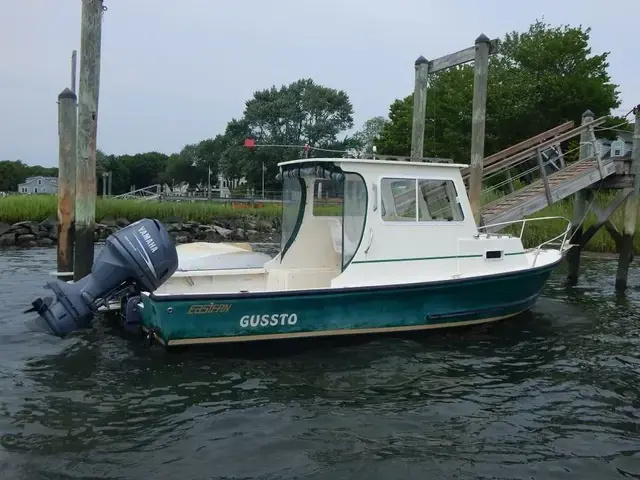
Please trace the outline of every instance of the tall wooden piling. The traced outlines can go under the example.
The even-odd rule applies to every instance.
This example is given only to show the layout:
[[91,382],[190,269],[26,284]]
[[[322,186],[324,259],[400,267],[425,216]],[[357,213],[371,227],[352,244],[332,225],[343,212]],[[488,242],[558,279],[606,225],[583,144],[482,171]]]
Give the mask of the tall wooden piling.
[[413,116],[412,129],[411,152],[410,156],[412,161],[417,161],[423,156],[426,113],[427,90],[428,84],[429,62],[421,55],[415,62],[415,78],[413,100]]
[[75,95],[76,91],[76,89],[77,81],[76,83],[77,64],[77,51],[73,49],[72,53],[71,62],[71,90]]
[[96,152],[101,44],[103,0],[82,0],[82,7],[78,115],[76,195],[76,200],[74,277],[76,281],[90,273],[94,256],[94,233],[96,190]]
[[76,177],[76,134],[77,122],[76,95],[71,89],[65,88],[58,96],[58,124],[59,148],[58,197],[57,222],[58,220],[57,263],[57,271],[67,273],[74,272],[74,229]]
[[[567,252],[568,269],[567,280],[568,285],[576,285],[579,277],[579,269],[582,250],[583,221],[587,211],[588,194],[587,190],[581,190],[574,194],[574,201],[572,217],[571,219],[572,227],[570,234],[571,244],[576,245]],[[582,160],[594,154],[592,151],[593,147],[590,141],[590,134],[588,130],[584,130],[580,135],[580,140],[579,159]],[[583,125],[594,120],[594,114],[589,109],[583,113],[581,124]]]
[[485,132],[486,108],[489,54],[491,43],[490,39],[482,33],[475,41],[474,84],[472,115],[471,151],[470,160],[469,200],[476,224],[480,223],[481,196],[482,186]]
[[633,191],[626,199],[624,205],[624,221],[622,234],[618,242],[618,251],[619,255],[615,286],[616,290],[623,291],[627,288],[629,266],[633,256],[633,242],[638,212],[638,197],[640,194],[640,104],[634,108],[635,122],[630,172],[634,177]]

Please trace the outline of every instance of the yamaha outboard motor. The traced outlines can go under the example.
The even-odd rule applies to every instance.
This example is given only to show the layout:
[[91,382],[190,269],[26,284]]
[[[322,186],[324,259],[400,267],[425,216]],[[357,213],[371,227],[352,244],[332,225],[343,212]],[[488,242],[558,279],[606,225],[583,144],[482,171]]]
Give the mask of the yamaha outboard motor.
[[68,283],[58,280],[48,283],[46,287],[52,289],[56,297],[55,301],[49,297],[32,302],[33,307],[25,312],[34,311],[41,315],[36,321],[37,325],[50,334],[62,337],[76,330],[90,326],[92,318],[100,306],[129,292],[154,291],[166,281],[178,268],[178,258],[175,246],[162,224],[158,220],[142,219],[109,236],[106,240],[104,248],[95,260],[90,273],[75,283]]

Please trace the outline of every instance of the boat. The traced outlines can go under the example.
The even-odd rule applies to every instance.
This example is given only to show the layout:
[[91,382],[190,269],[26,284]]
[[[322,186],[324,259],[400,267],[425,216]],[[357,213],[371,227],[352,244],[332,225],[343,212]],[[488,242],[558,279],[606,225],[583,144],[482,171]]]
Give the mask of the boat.
[[[569,249],[567,238],[571,222],[563,217],[534,218],[477,227],[460,171],[465,165],[447,163],[333,158],[307,158],[278,163],[283,190],[281,248],[277,255],[260,264],[207,268],[203,261],[200,268],[179,269],[154,291],[143,291],[129,300],[128,323],[139,324],[149,337],[165,346],[239,342],[306,337],[412,331],[478,324],[509,318],[532,308],[551,274]],[[533,221],[548,221],[563,219],[567,224],[565,231],[536,247],[525,249],[522,240],[526,225]],[[341,201],[330,210],[322,208],[321,190],[339,192]],[[503,229],[518,225],[519,234],[500,233]]]
[[[108,237],[89,274],[75,283],[58,280],[47,284],[57,298],[36,299],[28,311],[38,311],[37,325],[46,332],[62,337],[80,328],[89,327],[96,312],[119,302],[123,327],[144,333],[149,341],[171,346],[416,331],[482,324],[512,317],[533,307],[550,276],[571,247],[567,239],[572,223],[564,217],[542,217],[477,226],[460,170],[466,165],[432,161],[416,162],[354,158],[305,158],[278,163],[278,177],[282,184],[281,248],[275,257],[253,251],[249,244],[190,244],[176,247],[160,222],[149,218],[135,222]],[[567,222],[565,230],[533,248],[524,248],[522,238],[531,221]]]

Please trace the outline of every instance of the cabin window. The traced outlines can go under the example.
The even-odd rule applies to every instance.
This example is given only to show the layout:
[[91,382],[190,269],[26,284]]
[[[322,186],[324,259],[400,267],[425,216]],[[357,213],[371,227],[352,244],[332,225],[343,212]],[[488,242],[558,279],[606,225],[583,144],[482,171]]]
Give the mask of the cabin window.
[[323,179],[317,179],[314,184],[313,215],[317,217],[341,217],[343,213],[343,199],[344,193],[342,184],[335,181]]
[[364,232],[368,201],[366,184],[363,179],[359,174],[351,173],[345,173],[344,184],[344,194],[342,228],[342,269],[344,270],[352,260],[356,253],[358,248],[361,243]]
[[[381,214],[384,221],[404,222],[447,221],[462,221],[464,217],[458,198],[454,182],[450,180],[416,179],[383,178],[381,182]],[[387,208],[388,204],[393,208]]]
[[286,178],[283,180],[282,203],[281,247],[281,260],[284,255],[294,240],[298,230],[304,213],[305,197],[306,188],[303,179],[293,178]]
[[419,206],[418,210],[419,216],[419,221],[462,221],[464,218],[455,187],[454,183],[450,180],[428,180],[418,179],[419,191]]
[[[382,214],[383,220],[387,221],[410,222],[416,221],[416,179],[388,178],[384,178],[381,180]],[[386,208],[387,203],[393,208]]]

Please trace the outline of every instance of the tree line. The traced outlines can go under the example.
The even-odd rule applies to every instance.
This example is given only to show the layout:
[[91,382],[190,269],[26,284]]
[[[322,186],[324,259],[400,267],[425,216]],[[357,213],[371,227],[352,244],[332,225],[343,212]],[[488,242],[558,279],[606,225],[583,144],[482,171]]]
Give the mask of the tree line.
[[[300,146],[307,144],[315,148],[309,153],[314,156],[341,156],[344,150],[357,149],[369,152],[375,144],[379,153],[394,155],[410,154],[413,101],[412,94],[396,100],[389,107],[388,115],[371,118],[353,136],[345,133],[354,127],[352,104],[346,92],[317,84],[311,79],[300,79],[288,85],[256,91],[246,103],[242,117],[231,119],[222,133],[194,144],[185,145],[180,152],[170,154],[151,152],[117,156],[98,151],[97,160],[98,191],[102,188],[101,176],[104,171],[112,171],[112,193],[117,194],[158,183],[172,185],[182,182],[206,185],[209,168],[214,186],[219,172],[230,182],[245,177],[248,187],[260,188],[264,164],[266,190],[278,189],[275,179],[278,162],[303,155]],[[500,40],[499,53],[490,57],[486,121],[485,155],[489,155],[572,119],[578,125],[585,109],[590,108],[597,116],[610,115],[607,125],[624,124],[624,119],[610,114],[620,106],[619,91],[607,72],[609,52],[593,55],[589,46],[590,28],[550,25],[537,20],[524,32],[510,32]],[[424,150],[425,156],[450,158],[459,163],[469,163],[473,88],[473,66],[467,64],[429,75]],[[36,171],[56,175],[57,170],[15,162],[0,162],[0,190],[16,190],[19,183]],[[267,144],[274,147],[249,149],[243,145],[247,137],[254,137],[256,145]],[[609,130],[603,135],[614,136],[616,132]]]

